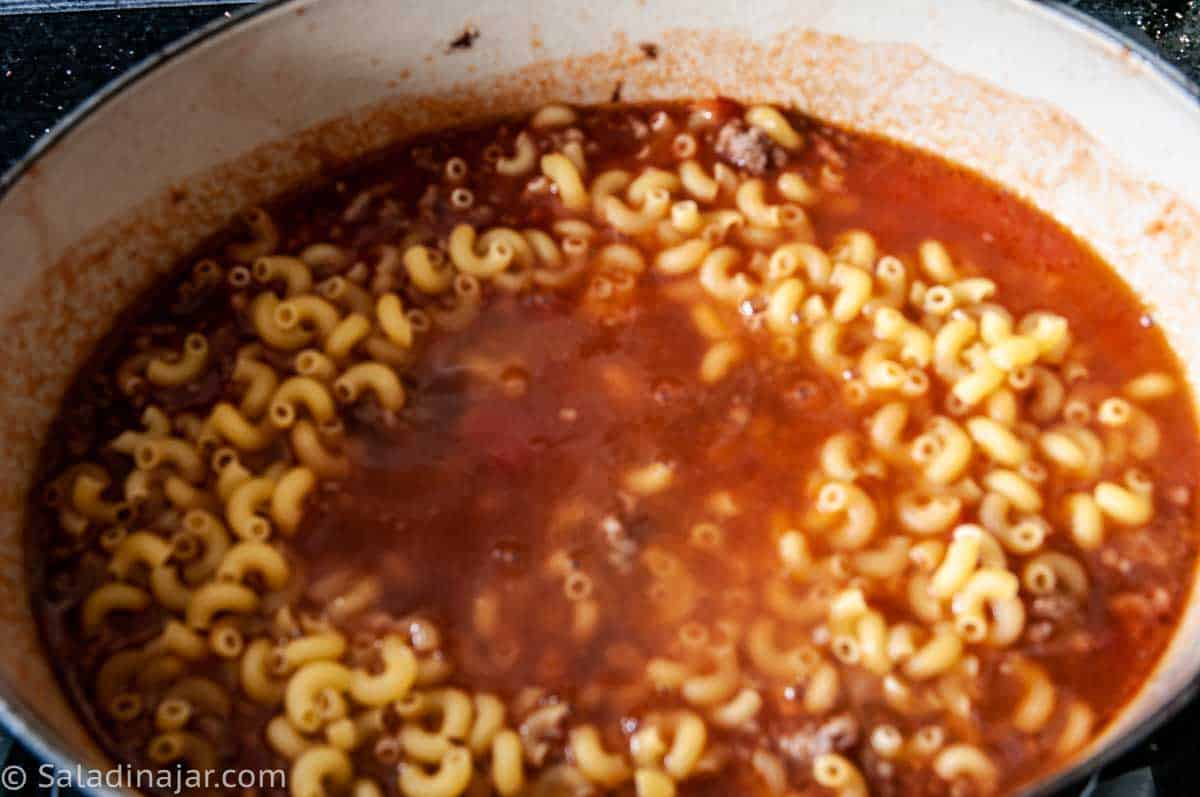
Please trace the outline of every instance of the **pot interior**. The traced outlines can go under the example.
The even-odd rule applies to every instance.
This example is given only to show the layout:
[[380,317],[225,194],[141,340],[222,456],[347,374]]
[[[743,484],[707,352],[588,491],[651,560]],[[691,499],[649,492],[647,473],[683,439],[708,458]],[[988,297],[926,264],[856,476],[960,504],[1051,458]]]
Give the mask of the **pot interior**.
[[[0,624],[9,643],[0,648],[0,690],[11,721],[45,744],[40,752],[93,759],[99,755],[57,686],[28,609],[22,534],[25,499],[43,437],[69,379],[122,308],[176,261],[239,212],[310,179],[331,166],[425,130],[539,107],[552,99],[583,104],[721,95],[794,107],[816,117],[930,150],[990,177],[1057,218],[1095,248],[1151,307],[1195,386],[1200,379],[1200,213],[1200,159],[1177,157],[1200,141],[1200,117],[1194,99],[1129,53],[1043,8],[1002,0],[946,4],[925,0],[896,0],[865,14],[855,2],[770,0],[750,6],[731,0],[637,4],[608,15],[590,4],[533,0],[517,15],[504,5],[451,0],[403,11],[390,0],[367,0],[349,9],[339,3],[303,0],[263,9],[222,35],[192,43],[61,132],[0,201],[0,232],[8,257],[0,304],[7,333],[0,342],[0,552]],[[1193,602],[1170,649],[1141,695],[1096,743],[1099,747],[1153,714],[1193,676],[1198,664],[1184,643],[1200,630],[1200,604]],[[467,28],[478,34],[469,47],[452,45]]]

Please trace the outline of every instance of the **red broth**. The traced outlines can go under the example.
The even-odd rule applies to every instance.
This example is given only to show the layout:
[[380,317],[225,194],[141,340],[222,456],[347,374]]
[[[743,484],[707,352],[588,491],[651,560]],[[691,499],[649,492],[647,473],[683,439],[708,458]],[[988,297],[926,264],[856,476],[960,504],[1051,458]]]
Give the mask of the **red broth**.
[[[31,583],[49,654],[99,739],[122,762],[207,768],[291,767],[293,794],[345,793],[372,782],[385,794],[418,794],[411,784],[440,770],[403,741],[405,727],[438,736],[439,751],[470,744],[433,717],[411,716],[416,694],[494,695],[520,747],[529,794],[658,794],[668,780],[679,794],[1005,794],[1058,767],[1132,698],[1169,642],[1195,566],[1196,425],[1176,361],[1146,310],[1103,262],[1056,223],[987,181],[932,156],[789,114],[802,146],[741,120],[746,108],[720,101],[575,110],[569,123],[540,127],[523,119],[436,134],[372,158],[269,209],[270,226],[236,228],[184,264],[116,327],[67,397],[44,454],[45,489],[33,496]],[[263,543],[287,564],[282,585],[255,564],[245,577],[199,566],[214,538],[199,539],[187,515],[209,511],[226,546],[245,541],[213,451],[230,445],[208,421],[218,401],[232,403],[271,439],[255,451],[231,445],[247,479],[311,469],[294,430],[308,420],[335,464],[301,495],[302,520],[289,534],[269,498],[249,510],[270,521]],[[302,668],[278,664],[289,642],[322,634],[342,643],[316,657],[365,674],[379,673],[382,639],[400,638],[422,669],[404,697],[366,705],[339,686],[295,750],[268,738],[267,723],[289,711],[245,685],[254,642],[270,643],[265,679],[282,689]],[[979,351],[1001,363],[1000,342],[1034,335],[1021,319],[1043,311],[1067,321],[1070,346],[1041,342],[1035,364],[1015,364],[979,403],[955,403],[960,386],[903,346],[959,317],[1002,327]],[[330,351],[326,389],[359,362],[382,363],[404,391],[403,407],[369,385],[327,419],[297,399],[295,426],[275,426],[235,362],[249,357],[280,382],[295,375],[297,351]],[[1020,588],[979,615],[993,641],[972,639],[957,596],[926,617],[911,596],[913,578],[931,579],[964,523],[985,534],[1005,563],[975,551],[970,570],[1004,571]],[[460,283],[433,296],[397,260],[413,245],[444,253],[457,226],[541,231],[559,260],[537,248],[528,275],[511,263],[497,279],[456,263],[437,272]],[[622,229],[604,209],[566,207],[569,187],[534,166],[511,176],[520,134],[536,151],[584,158],[586,184],[617,168],[647,178],[642,194],[613,179],[636,219]],[[358,313],[371,331],[343,350],[319,318],[298,327],[305,344],[272,345],[254,315],[256,296],[320,296],[340,323]],[[771,323],[773,254],[795,242],[819,248],[836,277],[798,273],[805,300]],[[953,480],[932,480],[913,450],[947,448],[972,418],[995,418],[1017,443],[989,446],[982,430]],[[716,285],[718,270],[663,273],[661,252],[690,239],[731,247],[741,283]],[[242,583],[257,604],[196,618],[155,579],[173,572],[192,602],[205,583]],[[869,540],[847,545],[832,534],[850,515],[820,509],[830,482],[873,506]],[[448,793],[504,793],[490,737],[468,755],[469,775]],[[645,742],[656,733],[671,745],[685,714],[707,729],[702,754],[684,765]],[[918,530],[902,518],[905,496],[922,504],[938,496],[960,507],[944,528]],[[789,222],[763,231],[736,196],[756,178]],[[939,283],[955,312],[930,312],[938,280],[919,254],[925,241],[939,241],[957,274]],[[885,451],[871,437],[872,419],[897,403],[909,409],[900,449]],[[206,340],[204,363],[185,380],[153,378],[152,359],[174,376],[186,334]],[[256,256],[305,254],[308,284],[257,270]],[[382,294],[409,308],[410,346],[387,340]],[[830,473],[823,447],[833,435],[850,435],[853,479]],[[891,306],[919,331],[890,347],[871,320]],[[822,322],[843,313],[835,369],[812,348]],[[957,653],[932,675],[912,661],[940,633]],[[675,177],[685,159],[724,185],[708,200]],[[146,407],[159,407],[168,427],[116,451],[111,442],[143,426]],[[1083,494],[1104,530],[1098,541],[1063,507]],[[165,435],[192,453],[154,457],[135,448]],[[199,648],[188,657],[160,640],[169,620]],[[908,387],[884,386],[871,357],[901,365]],[[345,714],[358,722],[359,738],[340,749],[330,728]],[[1027,551],[1007,536],[1023,520],[1045,538]],[[879,264],[891,256],[907,278],[889,295]],[[1022,614],[1016,637],[996,643],[1002,611]],[[862,306],[840,287],[862,277],[872,289]],[[576,737],[594,727],[609,770]],[[603,257],[612,243],[640,252],[639,264]],[[170,698],[190,713],[180,728],[161,717]],[[332,750],[333,769],[318,768],[302,750]],[[800,537],[808,550],[801,565],[780,552]],[[669,195],[670,212],[650,210],[656,186]],[[1125,492],[1112,508],[1100,495],[1102,482]],[[680,232],[695,209],[706,226]],[[832,607],[864,601],[844,619]],[[760,650],[771,634],[775,667]],[[785,193],[780,174],[802,178]]]

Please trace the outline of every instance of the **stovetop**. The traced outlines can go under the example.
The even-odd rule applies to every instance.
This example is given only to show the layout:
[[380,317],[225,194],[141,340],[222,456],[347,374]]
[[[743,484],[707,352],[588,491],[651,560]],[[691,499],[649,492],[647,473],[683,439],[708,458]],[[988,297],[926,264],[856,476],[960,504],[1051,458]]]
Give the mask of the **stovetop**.
[[[195,3],[184,0],[0,0],[0,174],[7,170],[50,127],[103,84],[183,34],[246,5],[238,0]],[[1131,752],[1058,797],[1186,797],[1200,794],[1200,699]],[[1063,0],[1059,3],[1114,28],[1163,57],[1196,83],[1200,83],[1200,0]],[[19,766],[31,775],[23,789],[10,789],[0,782],[0,796],[44,794],[35,777],[40,761],[0,729],[0,764]]]

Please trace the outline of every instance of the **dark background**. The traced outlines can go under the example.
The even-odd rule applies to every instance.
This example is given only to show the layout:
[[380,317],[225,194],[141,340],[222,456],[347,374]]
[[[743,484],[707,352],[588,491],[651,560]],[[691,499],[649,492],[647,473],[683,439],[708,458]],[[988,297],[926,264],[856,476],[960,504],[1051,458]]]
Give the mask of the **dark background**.
[[[0,174],[6,170],[61,118],[101,86],[168,43],[205,24],[236,11],[244,4],[225,2],[181,5],[175,0],[173,7],[130,7],[130,0],[0,0]],[[1145,742],[1090,781],[1063,794],[1084,797],[1192,797],[1200,794],[1200,704],[1195,704]],[[1160,54],[1195,83],[1200,83],[1200,0],[1065,0],[1061,3],[1108,25]],[[0,762],[23,765],[35,783],[38,762],[0,730]],[[91,4],[109,6],[103,9],[63,10]],[[1180,153],[1180,157],[1200,157],[1199,141],[1196,151]],[[17,794],[38,794],[32,783]],[[0,795],[12,794],[0,787]]]

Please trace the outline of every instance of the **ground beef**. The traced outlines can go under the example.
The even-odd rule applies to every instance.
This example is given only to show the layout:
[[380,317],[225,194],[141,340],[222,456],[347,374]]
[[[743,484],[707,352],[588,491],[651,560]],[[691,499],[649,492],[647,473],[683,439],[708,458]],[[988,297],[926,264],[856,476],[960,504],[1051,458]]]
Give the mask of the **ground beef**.
[[728,163],[750,174],[761,175],[770,167],[779,167],[785,164],[787,159],[786,152],[774,145],[769,137],[762,130],[750,126],[740,119],[732,119],[724,124],[718,132],[714,146],[716,153]]
[[1078,602],[1072,596],[1060,594],[1036,597],[1031,603],[1031,614],[1036,617],[1042,618],[1061,623],[1075,616],[1079,610]]
[[834,716],[820,725],[813,722],[807,722],[790,732],[781,734],[777,741],[779,752],[802,768],[810,766],[813,760],[819,756],[833,752],[844,753],[857,745],[859,740],[859,727],[858,720],[848,712]]
[[619,571],[627,573],[632,570],[634,561],[639,549],[639,545],[631,536],[625,524],[615,515],[610,514],[601,519],[600,528],[609,547],[608,561]]
[[421,220],[431,224],[436,220],[439,195],[438,186],[431,184],[426,187],[417,203],[418,212]]
[[526,717],[518,727],[518,732],[522,739],[526,757],[536,766],[542,766],[554,743],[561,742],[564,732],[563,726],[570,709],[566,703],[552,703],[536,709]]
[[1135,591],[1122,592],[1112,596],[1108,601],[1109,611],[1116,615],[1122,623],[1135,628],[1160,621],[1169,615],[1171,604],[1169,595],[1164,595],[1157,590],[1149,596]]
[[835,144],[822,135],[811,136],[809,140],[812,146],[823,162],[839,170],[844,170],[847,165],[847,161]]

